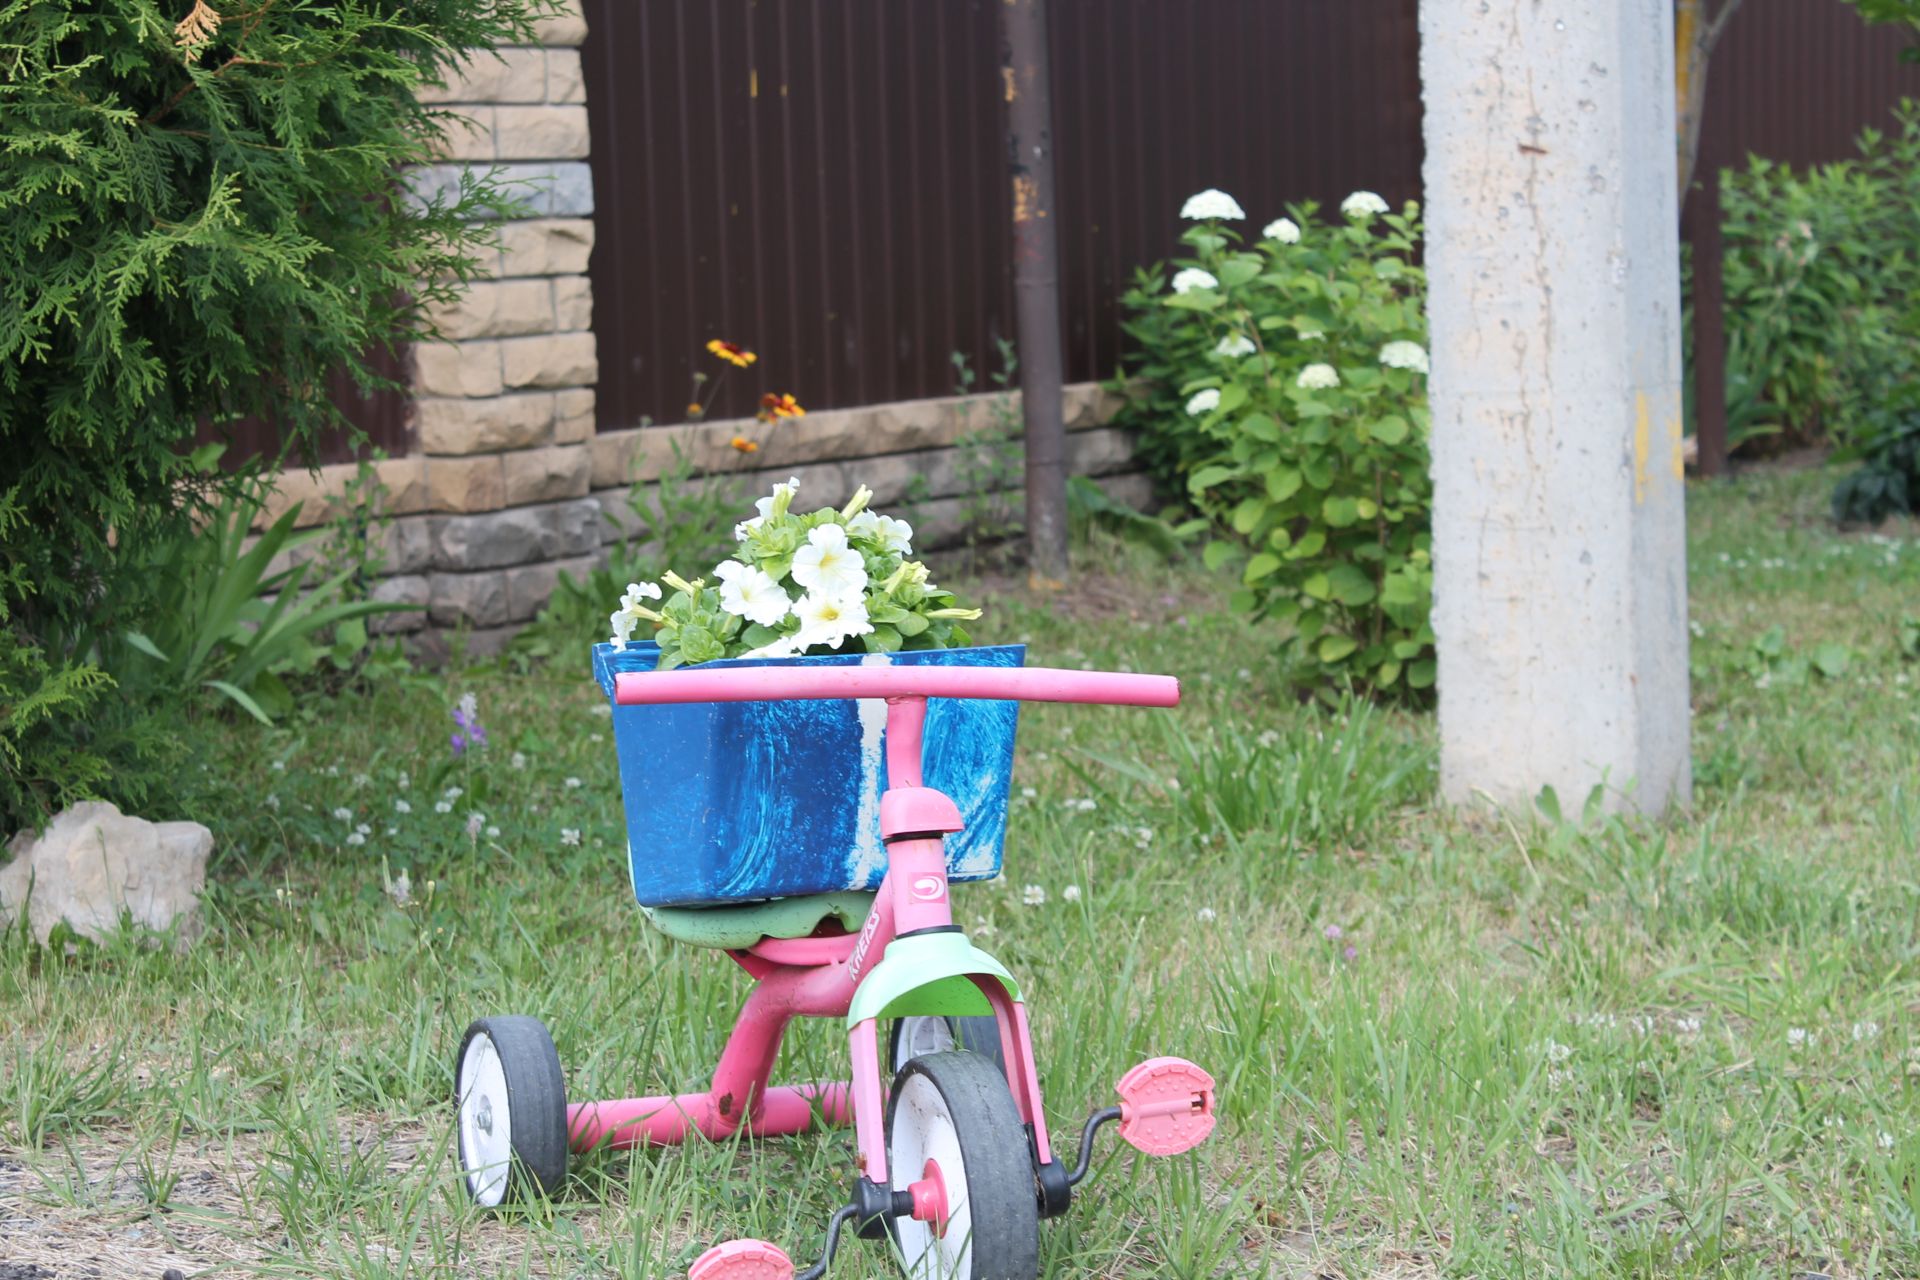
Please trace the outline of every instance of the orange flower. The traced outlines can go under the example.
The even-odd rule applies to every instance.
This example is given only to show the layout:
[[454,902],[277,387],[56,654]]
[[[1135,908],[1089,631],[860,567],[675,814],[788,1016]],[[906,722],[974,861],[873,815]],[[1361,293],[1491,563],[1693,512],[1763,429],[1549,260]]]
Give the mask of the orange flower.
[[706,344],[706,350],[720,358],[740,368],[750,367],[757,359],[756,354],[736,344],[718,339],[713,339]]
[[697,402],[693,402],[686,405],[686,414],[689,419],[697,420],[703,417],[705,411],[704,406]]
[[736,435],[731,441],[731,447],[740,452],[749,454],[758,451],[759,447],[758,443]]
[[761,397],[761,409],[757,416],[763,421],[770,422],[781,419],[805,416],[805,411],[791,394],[777,394],[768,393]]

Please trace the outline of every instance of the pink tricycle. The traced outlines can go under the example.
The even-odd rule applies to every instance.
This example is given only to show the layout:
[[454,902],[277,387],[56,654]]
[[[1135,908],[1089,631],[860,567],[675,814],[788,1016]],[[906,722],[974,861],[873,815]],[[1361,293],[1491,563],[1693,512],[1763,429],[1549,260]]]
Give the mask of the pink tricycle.
[[[1045,1121],[1026,1009],[1009,970],[965,937],[952,916],[944,840],[963,829],[959,809],[946,794],[922,784],[922,739],[929,697],[1172,707],[1179,687],[1171,677],[1031,668],[801,665],[720,668],[621,674],[613,684],[618,704],[884,699],[887,785],[877,810],[887,869],[861,920],[849,918],[834,894],[759,905],[782,916],[783,925],[716,941],[756,980],[706,1092],[569,1104],[554,1044],[541,1022],[529,1017],[484,1017],[470,1026],[458,1058],[458,1155],[466,1187],[477,1203],[492,1207],[513,1194],[554,1195],[564,1183],[568,1151],[805,1132],[817,1122],[854,1125],[859,1155],[849,1203],[832,1215],[819,1261],[799,1274],[809,1280],[825,1275],[846,1226],[864,1238],[891,1237],[908,1275],[919,1280],[1035,1280],[1040,1218],[1062,1214],[1089,1168],[1096,1130],[1114,1120],[1123,1139],[1150,1155],[1176,1155],[1204,1141],[1215,1124],[1213,1080],[1190,1061],[1164,1056],[1138,1064],[1118,1080],[1119,1105],[1100,1108],[1085,1122],[1072,1168],[1056,1152]],[[786,1024],[796,1016],[846,1019],[851,1081],[771,1087],[770,1075]],[[717,1245],[692,1263],[689,1280],[794,1280],[794,1263],[770,1242],[743,1240]],[[891,1019],[890,1072],[884,1072],[878,1026]]]

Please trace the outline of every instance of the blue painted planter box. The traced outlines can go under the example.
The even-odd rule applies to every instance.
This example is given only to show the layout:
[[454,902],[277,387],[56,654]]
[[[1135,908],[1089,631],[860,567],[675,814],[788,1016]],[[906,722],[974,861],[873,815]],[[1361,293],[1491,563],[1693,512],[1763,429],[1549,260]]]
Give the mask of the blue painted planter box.
[[[879,887],[887,862],[878,827],[879,796],[887,785],[884,752],[885,702],[848,700],[613,706],[613,725],[626,813],[632,883],[637,900],[644,906],[699,905]],[[924,734],[924,783],[948,794],[959,807],[967,828],[947,841],[950,873],[955,880],[989,880],[1000,870],[1019,703],[1008,701],[931,699]],[[777,660],[726,659],[710,666],[855,665],[859,664],[1021,666],[1025,646],[1012,645],[874,655],[852,654]],[[605,643],[593,647],[593,673],[611,702],[615,673],[653,671],[658,648],[648,642],[617,651]]]

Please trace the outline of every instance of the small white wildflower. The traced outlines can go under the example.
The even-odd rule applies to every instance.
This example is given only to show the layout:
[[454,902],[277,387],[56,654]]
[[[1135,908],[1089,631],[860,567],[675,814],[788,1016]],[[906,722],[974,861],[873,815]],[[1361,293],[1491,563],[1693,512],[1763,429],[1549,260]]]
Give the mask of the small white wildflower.
[[1352,218],[1369,218],[1389,211],[1389,206],[1382,197],[1372,191],[1360,190],[1352,193],[1341,202],[1340,210],[1343,215]]
[[372,833],[372,828],[370,824],[363,822],[356,825],[355,830],[362,835],[368,835]]
[[1565,1088],[1572,1080],[1572,1072],[1555,1068],[1549,1068],[1547,1075],[1549,1088],[1557,1091]]
[[1201,268],[1188,268],[1180,271],[1172,277],[1171,286],[1175,294],[1184,294],[1197,290],[1211,290],[1218,287],[1218,278]]
[[510,767],[516,770],[523,770],[527,768],[528,764],[528,758],[523,752],[515,751],[510,758]]
[[1303,341],[1311,341],[1324,339],[1325,335],[1323,330],[1316,328],[1302,328],[1297,330],[1297,337]]
[[412,902],[412,889],[409,875],[407,869],[402,869],[397,876],[388,881],[386,888],[387,894],[397,907],[405,908]]
[[1270,748],[1280,741],[1279,732],[1270,728],[1261,732],[1256,739],[1256,745],[1265,748]]
[[345,838],[345,844],[349,846],[363,846],[366,841],[365,835],[358,831],[354,831],[349,833]]
[[409,814],[413,811],[410,802],[404,799],[396,799],[394,803],[394,811],[401,814]]
[[1189,198],[1182,207],[1181,217],[1194,220],[1218,219],[1233,220],[1243,220],[1246,216],[1245,212],[1233,197],[1217,189],[1209,188]]
[[1217,914],[1213,908],[1207,907],[1203,907],[1198,910],[1197,915],[1197,920],[1203,924],[1209,924],[1214,922],[1217,918]]
[[1698,1035],[1702,1026],[1700,1018],[1683,1017],[1676,1020],[1675,1026],[1676,1030],[1681,1036],[1688,1037]]
[[338,821],[349,822],[353,819],[353,811],[345,807],[337,807],[332,812],[332,817]]
[[1062,889],[1062,900],[1068,902],[1076,902],[1080,900],[1082,892],[1080,887],[1076,884],[1070,884]]
[[1316,362],[1308,365],[1302,369],[1296,380],[1296,384],[1299,388],[1312,390],[1332,388],[1341,384],[1337,371],[1329,364]]
[[1216,356],[1235,358],[1253,354],[1257,349],[1253,341],[1245,335],[1236,333],[1223,338],[1216,344],[1213,352]]
[[270,809],[276,811],[280,808],[281,802],[276,793],[269,793],[265,798],[265,804]]
[[1880,1034],[1881,1028],[1876,1021],[1868,1020],[1854,1023],[1851,1030],[1853,1040],[1860,1041],[1876,1038]]
[[992,924],[983,916],[976,915],[974,922],[974,932],[981,936],[992,936],[996,931]]
[[1137,827],[1133,829],[1133,838],[1137,847],[1143,849],[1148,848],[1154,837],[1153,829],[1146,827]]
[[1093,812],[1096,808],[1096,801],[1091,798],[1081,798],[1070,803],[1080,812]]
[[465,719],[470,721],[477,718],[477,695],[469,691],[462,694],[457,701],[457,709]]
[[1301,237],[1301,229],[1291,218],[1281,217],[1269,223],[1262,231],[1263,238],[1274,240],[1284,244],[1298,243]]
[[486,829],[485,834],[490,838],[498,838],[501,833],[501,829],[496,825],[489,825]]
[[1891,1151],[1895,1143],[1894,1135],[1886,1131],[1880,1131],[1877,1136],[1876,1143],[1881,1151]]
[[1217,408],[1222,398],[1218,389],[1208,388],[1195,393],[1186,403],[1186,412],[1191,416],[1200,416],[1210,412]]
[[449,786],[443,792],[444,799],[453,800],[457,799],[464,793],[462,788],[458,786]]
[[1805,1028],[1793,1027],[1787,1031],[1787,1039],[1790,1046],[1795,1047],[1802,1047],[1808,1043],[1810,1034]]
[[409,790],[411,784],[410,775],[404,771],[398,775],[396,782],[397,789],[403,791]]
[[1378,358],[1380,363],[1388,367],[1412,370],[1424,374],[1430,372],[1429,359],[1426,349],[1416,342],[1400,340],[1387,343],[1381,348]]
[[1549,1062],[1556,1064],[1563,1062],[1573,1053],[1573,1049],[1569,1046],[1561,1044],[1550,1038],[1542,1045],[1542,1052]]
[[356,788],[363,788],[370,784],[371,780],[370,775],[363,773],[355,773],[351,779],[351,785]]
[[578,847],[581,843],[581,830],[576,828],[563,828],[560,832],[560,842],[563,846]]
[[449,801],[442,800],[435,803],[434,807],[435,813],[446,814],[451,813],[453,806]]
[[466,833],[471,838],[477,838],[484,828],[486,822],[484,814],[477,812],[473,812],[468,815],[465,826]]
[[286,767],[285,762],[281,760],[276,760],[271,763],[271,769],[276,772],[284,772]]
[[583,782],[578,776],[569,776],[564,779],[564,786],[569,789],[577,789],[583,787]]
[[1022,900],[1025,905],[1032,906],[1045,905],[1047,895],[1043,887],[1036,884],[1029,884],[1023,887]]

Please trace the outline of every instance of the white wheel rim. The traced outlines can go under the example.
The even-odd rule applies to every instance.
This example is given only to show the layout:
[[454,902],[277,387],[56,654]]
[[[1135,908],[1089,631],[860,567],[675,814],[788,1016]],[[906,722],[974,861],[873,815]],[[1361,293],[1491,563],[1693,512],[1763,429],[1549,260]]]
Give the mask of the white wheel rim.
[[492,1037],[480,1033],[468,1043],[459,1067],[458,1137],[462,1170],[473,1200],[483,1207],[493,1208],[503,1201],[508,1186],[512,1148],[512,1119],[504,1069]]
[[912,1015],[902,1019],[894,1066],[896,1073],[914,1058],[952,1050],[957,1047],[950,1022],[943,1016]]
[[967,1175],[954,1120],[943,1096],[926,1075],[908,1075],[897,1096],[888,1154],[893,1190],[904,1190],[923,1177],[927,1160],[934,1160],[940,1168],[948,1199],[947,1225],[943,1235],[935,1237],[932,1224],[904,1216],[894,1219],[905,1270],[911,1280],[971,1280],[971,1250],[972,1228]]

